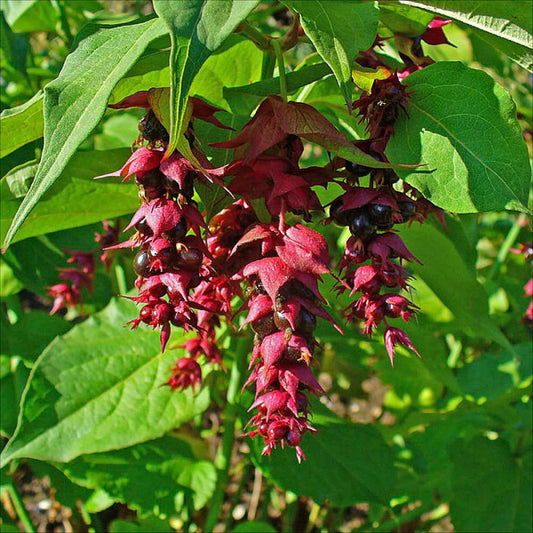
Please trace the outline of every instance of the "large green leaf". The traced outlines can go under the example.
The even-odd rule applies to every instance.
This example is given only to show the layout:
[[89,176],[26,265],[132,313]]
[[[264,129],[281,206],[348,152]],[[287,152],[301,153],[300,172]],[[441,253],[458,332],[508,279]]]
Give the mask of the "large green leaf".
[[482,286],[477,280],[462,255],[443,231],[430,223],[421,224],[402,229],[401,236],[410,250],[423,264],[412,264],[411,268],[431,289],[435,294],[465,328],[469,333],[479,336],[486,336],[494,340],[506,348],[512,349],[505,337],[491,320],[488,314],[488,297]]
[[409,5],[423,9],[446,18],[450,18],[472,27],[477,35],[486,41],[489,45],[497,48],[508,55],[519,64],[531,71],[533,66],[533,38],[532,34],[533,22],[533,12],[531,0],[515,0],[511,3],[507,3],[500,0],[447,0],[399,0],[400,4]]
[[171,117],[170,138],[168,153],[172,152],[178,145],[182,124],[184,118],[188,94],[194,78],[207,58],[218,49],[236,28],[258,4],[259,0],[191,0],[187,2],[170,2],[163,0],[154,0],[154,10],[167,23],[171,36],[172,48],[170,58],[171,84]]
[[158,333],[142,327],[133,332],[124,327],[125,323],[136,315],[135,306],[125,299],[111,302],[105,310],[90,318],[50,344],[37,361],[23,395],[23,407],[15,434],[2,453],[1,464],[18,457],[65,462],[83,454],[113,450],[163,436],[166,432],[189,420],[208,406],[210,392],[205,388],[196,395],[190,390],[183,393],[171,392],[169,388],[160,386],[168,379],[171,363],[179,356],[175,349],[161,354],[159,346]]
[[43,95],[40,91],[27,102],[19,106],[3,111],[0,116],[0,127],[3,133],[0,137],[0,157],[3,157],[24,145],[43,136]]
[[68,56],[58,78],[45,87],[44,108],[45,126],[43,155],[35,178],[31,188],[20,207],[5,238],[3,246],[7,247],[30,212],[48,189],[59,177],[72,156],[98,123],[105,111],[108,99],[115,85],[135,62],[150,42],[165,33],[164,24],[157,19],[139,24],[110,28],[101,28],[82,40],[74,52]]
[[[138,206],[137,190],[131,183],[120,183],[119,178],[108,178],[94,181],[95,176],[113,171],[121,167],[131,153],[129,149],[115,149],[117,150],[79,152],[74,155],[61,174],[59,179],[45,194],[37,206],[28,216],[12,242],[35,236],[70,228],[77,227],[134,212]],[[0,225],[0,238],[4,237],[12,220],[22,201],[12,194],[13,186],[9,184],[9,176],[0,183],[0,204],[1,208]]]
[[59,12],[49,0],[2,0],[1,8],[5,15],[6,20],[10,26],[12,31],[17,32],[54,31],[59,20]]
[[170,516],[177,511],[176,504],[183,502],[192,509],[199,509],[205,505],[212,495],[216,484],[216,470],[212,461],[198,460],[191,447],[186,441],[171,437],[162,438],[121,450],[96,454],[84,455],[67,464],[56,465],[67,477],[77,484],[88,488],[105,490],[113,499],[126,503],[130,507],[142,512]]
[[352,62],[360,51],[368,49],[374,41],[377,33],[379,14],[377,2],[362,2],[358,0],[284,0],[284,3],[301,15],[301,24],[306,34],[313,43],[318,52],[331,68],[335,75],[348,105],[351,105],[352,99],[350,86]]
[[313,424],[320,430],[315,434],[308,434],[303,438],[302,447],[306,455],[306,461],[298,465],[293,448],[273,451],[271,458],[260,455],[262,445],[258,438],[254,440],[255,459],[263,473],[285,490],[289,490],[303,496],[309,496],[319,504],[327,499],[337,506],[348,506],[360,501],[386,503],[394,493],[395,476],[392,451],[376,428],[366,425],[353,424],[342,420],[317,403],[313,407]]
[[387,144],[387,154],[391,160],[414,164],[427,163],[427,171],[398,169],[398,174],[421,191],[427,198],[440,207],[458,213],[508,209],[525,209],[528,199],[531,175],[528,153],[516,115],[516,108],[509,94],[486,73],[469,68],[458,62],[442,62],[431,65],[408,76],[404,82],[411,93],[406,110],[395,124],[395,134]]
[[469,441],[459,441],[450,448],[450,455],[453,465],[452,487],[453,497],[450,503],[450,513],[452,521],[457,531],[480,532],[500,532],[504,531],[529,532],[532,528],[532,512],[531,449],[523,459],[522,468],[519,468],[507,443],[501,439],[490,441],[483,437],[477,437]]

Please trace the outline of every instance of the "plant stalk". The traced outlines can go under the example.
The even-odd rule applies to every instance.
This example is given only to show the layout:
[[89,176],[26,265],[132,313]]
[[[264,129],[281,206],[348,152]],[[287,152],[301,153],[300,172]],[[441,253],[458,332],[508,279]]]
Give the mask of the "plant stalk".
[[495,261],[487,277],[487,280],[492,280],[496,276],[507,257],[511,248],[515,242],[520,232],[520,230],[527,221],[527,216],[521,213],[510,229],[505,239],[500,248]]
[[276,57],[278,67],[280,84],[280,94],[285,102],[287,102],[287,86],[285,68],[283,53],[279,40],[272,40],[271,43],[273,49]]
[[217,521],[224,498],[225,491],[228,479],[235,439],[235,430],[238,407],[238,401],[242,385],[243,377],[246,367],[247,356],[249,349],[249,338],[245,337],[238,339],[235,351],[235,360],[232,368],[226,397],[227,401],[224,411],[224,430],[222,443],[215,459],[215,465],[218,471],[217,484],[212,500],[211,506],[205,522],[204,529],[205,532],[213,531]]
[[27,513],[23,503],[13,484],[11,482],[1,486],[1,493],[6,492],[9,496],[14,508],[23,527],[23,531],[26,533],[35,533],[35,530],[31,521]]

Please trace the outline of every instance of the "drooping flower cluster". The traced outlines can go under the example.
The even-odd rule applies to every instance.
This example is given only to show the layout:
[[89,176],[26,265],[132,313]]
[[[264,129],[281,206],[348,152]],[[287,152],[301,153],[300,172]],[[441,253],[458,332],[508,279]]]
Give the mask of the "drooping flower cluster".
[[[135,106],[147,108],[147,113],[139,125],[140,137],[136,142],[137,148],[122,169],[106,176],[122,176],[124,182],[134,176],[142,204],[124,231],[134,228],[136,232],[129,240],[111,248],[139,247],[132,266],[138,277],[135,284],[140,293],[131,299],[142,305],[138,318],[131,321],[132,329],[143,323],[160,330],[161,350],[165,350],[173,326],[196,332],[198,337],[187,341],[183,346],[190,355],[177,361],[172,370],[172,375],[166,384],[173,390],[198,386],[202,377],[198,357],[203,354],[210,363],[221,363],[220,353],[214,342],[215,334],[219,314],[230,314],[231,292],[224,286],[226,279],[218,278],[211,264],[213,258],[202,237],[202,229],[207,230],[207,226],[193,198],[195,179],[210,179],[204,169],[210,165],[201,153],[193,148],[192,152],[196,161],[192,162],[177,151],[165,158],[168,135],[151,106],[152,98],[158,90],[139,92],[113,106],[119,108]],[[218,110],[199,99],[192,99],[192,116],[224,128],[213,115]],[[194,139],[193,123],[191,119],[187,134],[189,138]]]
[[[198,99],[190,98],[192,118],[184,135],[194,159],[175,151],[168,159],[163,155],[169,139],[155,107],[158,88],[135,94],[113,107],[141,106],[147,109],[135,152],[122,169],[114,174],[128,179],[133,174],[143,203],[126,229],[136,227],[135,235],[119,247],[132,246],[141,248],[134,261],[139,295],[132,299],[143,305],[133,327],[143,322],[161,330],[161,345],[164,350],[173,324],[196,334],[182,345],[189,356],[178,360],[167,383],[173,391],[197,386],[202,378],[198,358],[222,365],[221,355],[216,343],[216,331],[222,317],[233,320],[232,301],[239,295],[248,313],[244,321],[254,332],[254,344],[246,386],[256,386],[248,435],[264,438],[264,455],[279,445],[294,447],[299,461],[304,457],[300,442],[311,427],[309,395],[323,392],[312,372],[317,344],[314,334],[317,318],[323,318],[339,329],[325,310],[318,284],[324,274],[331,274],[328,248],[324,237],[300,223],[289,225],[289,213],[309,222],[314,212],[324,211],[315,189],[336,180],[346,191],[330,205],[330,219],[352,231],[341,264],[342,279],[338,278],[339,290],[362,294],[347,308],[348,319],[363,319],[368,336],[384,321],[385,325],[385,344],[392,363],[395,346],[400,343],[416,351],[406,334],[386,321],[397,317],[409,321],[418,308],[398,291],[408,288],[409,273],[402,262],[417,261],[394,231],[394,225],[424,219],[435,208],[408,186],[401,191],[392,186],[399,179],[392,170],[376,170],[336,159],[324,167],[300,168],[304,141],[320,141],[323,146],[340,146],[386,163],[385,148],[399,114],[405,112],[409,96],[396,73],[376,82],[352,105],[366,122],[369,139],[352,143],[312,106],[269,95],[260,105],[251,119],[232,140],[212,146],[234,150],[234,161],[216,170],[196,148],[193,117],[224,127],[214,117],[215,108]],[[195,180],[207,177],[238,199],[212,218],[208,228],[193,199]],[[373,67],[385,65],[372,50],[362,54],[359,63]],[[359,178],[371,174],[368,187],[359,187]],[[429,33],[420,38],[437,39]],[[243,296],[241,282],[248,288]]]
[[94,256],[92,252],[76,250],[66,250],[64,252],[72,256],[66,261],[73,266],[66,268],[62,268],[58,269],[61,282],[52,286],[47,287],[48,291],[47,295],[55,299],[50,314],[54,314],[62,308],[73,307],[82,303],[82,290],[85,288],[90,295],[93,288],[93,282],[95,271],[95,265]]
[[[53,298],[54,300],[50,314],[54,314],[62,308],[73,307],[82,303],[82,295],[83,289],[86,289],[89,295],[92,293],[94,277],[96,271],[95,256],[98,252],[93,251],[73,250],[65,250],[65,253],[71,256],[66,260],[72,267],[58,269],[60,272],[59,277],[62,281],[60,283],[47,287],[48,291],[47,295]],[[118,240],[119,224],[118,220],[114,227],[109,221],[103,220],[103,234],[95,233],[95,240],[100,246],[100,259],[108,270],[112,260],[102,248],[115,244]]]

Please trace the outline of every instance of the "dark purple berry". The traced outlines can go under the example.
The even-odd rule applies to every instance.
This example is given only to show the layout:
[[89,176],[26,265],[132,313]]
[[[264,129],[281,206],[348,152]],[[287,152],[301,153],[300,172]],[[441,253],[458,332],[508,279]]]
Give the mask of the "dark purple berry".
[[274,323],[273,316],[274,315],[270,314],[260,318],[255,321],[251,323],[251,327],[255,334],[256,334],[257,340],[262,341],[264,337],[273,333],[276,331],[276,327]]
[[201,264],[203,259],[203,255],[201,251],[192,247],[187,250],[184,249],[179,251],[177,256],[176,265],[178,268],[190,271],[197,271]]
[[149,267],[150,263],[154,260],[152,256],[148,250],[140,250],[136,255],[133,261],[133,268],[137,275],[144,277],[152,275],[150,273],[151,269]]
[[371,168],[363,165],[346,160],[345,165],[346,170],[349,172],[352,177],[357,178],[362,177],[369,174],[371,170]]
[[152,169],[140,177],[136,176],[135,181],[136,185],[141,186],[145,188],[162,188],[166,182],[166,178],[162,172],[158,169]]
[[146,218],[143,217],[135,226],[136,230],[140,233],[146,236],[150,236],[153,235],[153,231],[146,221]]
[[138,129],[143,137],[150,142],[155,142],[159,141],[164,143],[168,143],[169,137],[167,132],[151,109],[141,120],[139,123]]
[[347,210],[341,211],[343,206],[343,202],[341,196],[332,202],[330,206],[330,216],[337,225],[342,226],[348,226],[354,215],[354,210]]
[[358,211],[352,220],[350,224],[350,231],[353,236],[362,240],[366,240],[374,234],[377,228],[372,222],[366,211],[358,210]]
[[170,241],[175,242],[182,241],[186,234],[188,230],[186,218],[182,217],[179,221],[174,228],[163,233],[162,232],[162,237]]
[[369,204],[367,207],[368,214],[372,223],[379,227],[377,228],[381,230],[380,226],[387,226],[391,223],[392,219],[392,209],[390,206],[379,204]]
[[403,222],[407,222],[409,220],[414,216],[416,209],[416,205],[414,202],[410,201],[399,201],[398,204],[402,216]]
[[312,313],[306,309],[302,309],[298,317],[297,324],[297,332],[304,335],[308,335],[312,334],[316,327],[317,323],[316,316]]

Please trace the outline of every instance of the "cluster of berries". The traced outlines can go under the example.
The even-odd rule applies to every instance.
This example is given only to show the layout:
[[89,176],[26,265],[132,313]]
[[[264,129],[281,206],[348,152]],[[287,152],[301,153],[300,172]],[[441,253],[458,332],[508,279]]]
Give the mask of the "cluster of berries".
[[[310,410],[309,395],[323,392],[312,372],[317,344],[314,333],[318,317],[326,320],[341,331],[326,311],[318,286],[323,274],[335,275],[341,291],[363,294],[346,310],[348,318],[365,320],[365,333],[370,335],[381,322],[385,322],[385,343],[392,361],[395,346],[399,343],[415,349],[403,330],[389,326],[386,320],[400,317],[408,321],[418,308],[397,291],[408,287],[409,274],[401,261],[417,261],[393,230],[395,225],[423,219],[435,208],[406,185],[402,191],[392,186],[399,179],[392,170],[377,170],[336,159],[325,167],[300,168],[304,141],[350,145],[350,141],[313,107],[271,95],[262,102],[251,119],[232,140],[212,146],[234,150],[234,161],[216,170],[196,148],[193,117],[224,127],[212,115],[218,110],[193,97],[191,118],[185,137],[196,163],[176,151],[167,158],[164,153],[169,138],[150,105],[152,90],[129,97],[114,107],[142,106],[149,111],[141,123],[141,140],[149,144],[136,150],[123,168],[112,175],[134,177],[143,203],[126,229],[136,227],[135,235],[119,247],[141,247],[134,261],[139,295],[133,299],[143,306],[133,328],[143,322],[161,330],[161,343],[164,350],[172,324],[197,333],[182,345],[190,356],[177,361],[168,384],[173,390],[197,385],[202,379],[197,359],[201,356],[221,366],[222,362],[215,335],[222,316],[233,322],[232,299],[241,297],[248,312],[243,324],[250,324],[255,336],[249,377],[244,386],[256,385],[249,435],[263,437],[265,455],[279,445],[294,447],[299,461],[305,456],[300,446],[304,433],[314,430],[309,421]],[[396,73],[383,80],[376,80],[370,93],[364,93],[354,106],[366,122],[370,139],[353,143],[359,151],[386,163],[385,147],[399,115],[406,107],[408,96]],[[331,272],[328,246],[322,235],[300,223],[289,225],[288,212],[306,221],[323,208],[314,188],[334,182],[340,184],[346,192],[330,205],[330,219],[351,229],[352,237],[348,240],[341,264],[342,279]],[[207,178],[239,198],[212,218],[208,227],[193,198],[194,180]],[[358,187],[360,177],[370,174],[368,187]],[[201,227],[206,231],[205,242],[201,237]],[[366,58],[378,57],[369,51]],[[241,283],[248,285],[243,295]]]
[[100,251],[64,250],[70,256],[67,261],[72,267],[57,269],[60,271],[59,278],[63,281],[52,286],[47,287],[48,291],[47,296],[54,299],[50,314],[54,314],[61,309],[82,304],[82,292],[84,287],[90,295],[93,289],[94,276],[96,271],[95,256],[98,252],[100,259],[108,270],[112,261],[108,251],[103,250],[117,242],[120,229],[119,221],[113,225],[107,221],[103,221],[103,233],[95,233],[95,240],[100,246]]

